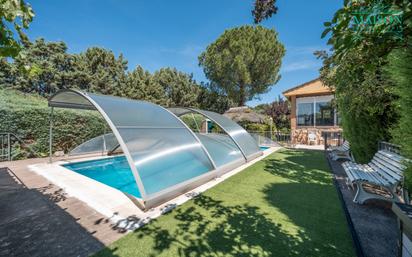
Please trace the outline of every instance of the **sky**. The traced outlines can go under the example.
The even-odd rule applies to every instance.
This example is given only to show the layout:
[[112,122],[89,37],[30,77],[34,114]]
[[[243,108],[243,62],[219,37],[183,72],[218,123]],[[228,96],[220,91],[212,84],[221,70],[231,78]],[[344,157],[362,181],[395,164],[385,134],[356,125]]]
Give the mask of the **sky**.
[[[254,0],[72,0],[68,1],[60,0],[47,1],[41,0],[27,0],[32,6],[36,15],[27,33],[31,41],[43,36],[48,41],[66,41],[69,53],[77,53],[85,50],[89,47],[96,46],[112,50],[117,55],[122,53],[128,61],[128,69],[132,70],[138,65],[152,72],[164,67],[174,67],[186,73],[191,73],[198,82],[207,80],[201,67],[198,66],[198,56],[208,45],[216,40],[225,30],[239,26],[253,23],[251,12]],[[251,106],[274,101],[283,91],[318,77],[321,63],[312,53],[316,50],[326,50],[330,48],[320,36],[324,28],[322,23],[331,20],[335,11],[342,5],[342,0],[277,0],[278,13],[262,23],[265,27],[277,30],[279,39],[286,47],[286,54],[282,62],[280,81],[258,99],[247,103]]]

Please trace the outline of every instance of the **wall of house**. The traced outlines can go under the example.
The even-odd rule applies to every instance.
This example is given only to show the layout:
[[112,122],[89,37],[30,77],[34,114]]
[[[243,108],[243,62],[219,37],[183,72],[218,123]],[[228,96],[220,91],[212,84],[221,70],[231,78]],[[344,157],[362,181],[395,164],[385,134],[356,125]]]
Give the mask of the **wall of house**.
[[[291,136],[292,144],[306,144],[321,145],[325,144],[325,140],[323,136],[324,133],[328,133],[329,138],[327,143],[331,145],[336,145],[340,143],[342,129],[338,125],[328,126],[320,126],[316,125],[316,121],[314,116],[313,126],[306,126],[298,125],[297,118],[298,106],[296,105],[300,102],[303,103],[310,102],[313,97],[314,104],[314,110],[316,107],[316,98],[320,102],[329,101],[332,97],[329,92],[329,95],[324,94],[320,95],[290,96],[291,106]],[[336,125],[336,117],[334,117],[334,122]]]

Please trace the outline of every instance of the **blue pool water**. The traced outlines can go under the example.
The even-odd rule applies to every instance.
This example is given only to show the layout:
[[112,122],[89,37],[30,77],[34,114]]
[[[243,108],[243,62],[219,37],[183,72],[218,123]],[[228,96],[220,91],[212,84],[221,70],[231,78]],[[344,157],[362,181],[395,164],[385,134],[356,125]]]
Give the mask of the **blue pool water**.
[[141,199],[141,195],[137,187],[134,177],[126,159],[124,156],[118,156],[116,157],[107,158],[103,159],[81,162],[67,164],[63,165],[65,167],[80,174],[95,180],[124,192],[128,193]]
[[271,147],[263,146],[259,146],[260,150],[263,151],[268,149]]
[[[126,159],[124,156],[117,156],[103,159],[65,164],[63,166],[73,171],[119,190],[130,194],[141,199],[141,195],[137,187],[134,177]],[[182,162],[183,157],[179,158],[181,163],[173,163],[173,160],[169,160],[155,164],[150,169],[140,170],[140,175],[146,190],[148,194],[154,193],[178,183],[202,174],[209,169],[205,166],[196,164],[188,156],[185,161]],[[263,151],[269,148],[262,146],[259,148]]]

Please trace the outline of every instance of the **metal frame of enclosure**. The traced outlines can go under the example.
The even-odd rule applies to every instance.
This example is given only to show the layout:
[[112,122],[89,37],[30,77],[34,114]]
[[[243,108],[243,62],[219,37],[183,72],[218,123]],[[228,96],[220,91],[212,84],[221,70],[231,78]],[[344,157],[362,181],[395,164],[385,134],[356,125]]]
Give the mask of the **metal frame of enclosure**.
[[[52,161],[53,113],[54,107],[90,110],[97,110],[108,124],[129,165],[142,198],[139,199],[126,193],[134,202],[147,209],[165,202],[231,170],[263,154],[255,140],[240,126],[231,120],[217,113],[189,108],[173,108],[167,109],[155,104],[144,101],[87,93],[77,90],[65,89],[59,91],[49,98],[48,104],[51,108],[50,123],[50,161]],[[179,117],[190,112],[202,115],[217,124],[227,134],[221,135],[202,135],[191,130]],[[170,163],[167,168],[153,172],[159,163]],[[185,165],[184,160],[190,160],[190,165]],[[163,183],[155,183],[158,179]],[[177,179],[170,179],[173,175]]]

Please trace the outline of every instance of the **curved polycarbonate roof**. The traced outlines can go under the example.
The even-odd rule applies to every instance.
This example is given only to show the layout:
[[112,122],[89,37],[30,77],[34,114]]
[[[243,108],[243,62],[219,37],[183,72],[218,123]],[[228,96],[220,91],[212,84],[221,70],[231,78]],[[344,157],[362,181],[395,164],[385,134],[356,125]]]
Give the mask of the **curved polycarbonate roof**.
[[[49,106],[54,107],[96,110],[100,112],[110,127],[116,140],[122,149],[135,179],[137,187],[141,197],[147,206],[152,206],[180,194],[213,178],[226,171],[240,165],[248,160],[261,154],[259,147],[254,140],[250,141],[251,136],[237,124],[217,113],[192,109],[172,109],[168,110],[160,106],[148,102],[82,92],[75,90],[61,90],[49,98]],[[187,112],[194,112],[204,115],[222,127],[228,134],[209,134],[195,133],[177,116],[183,115],[176,110]],[[101,140],[96,139],[99,145]]]
[[108,134],[101,135],[84,142],[73,149],[69,152],[69,155],[76,155],[87,154],[103,152],[108,152],[112,151],[116,148],[117,148],[119,144],[116,138],[113,133],[106,133]]
[[239,125],[235,122],[228,118],[224,116],[214,112],[189,108],[170,108],[169,110],[173,111],[177,116],[181,116],[190,112],[198,113],[206,117],[211,120],[217,124],[222,128],[238,147],[246,159],[250,160],[256,157],[257,154],[260,154],[260,150],[258,145],[255,139],[245,130]]

